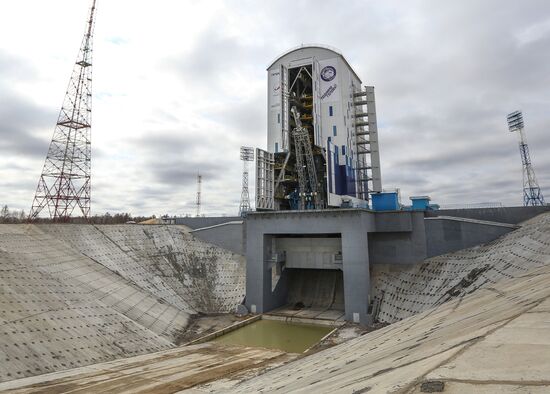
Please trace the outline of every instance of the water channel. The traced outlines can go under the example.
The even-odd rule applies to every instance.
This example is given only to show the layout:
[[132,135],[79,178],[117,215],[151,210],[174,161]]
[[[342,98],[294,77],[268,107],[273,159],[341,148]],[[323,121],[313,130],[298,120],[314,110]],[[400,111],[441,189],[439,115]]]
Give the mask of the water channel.
[[270,320],[262,319],[219,337],[213,340],[222,344],[269,348],[282,350],[291,353],[302,353],[318,342],[326,335],[334,329],[334,327],[307,324],[291,323],[275,320]]

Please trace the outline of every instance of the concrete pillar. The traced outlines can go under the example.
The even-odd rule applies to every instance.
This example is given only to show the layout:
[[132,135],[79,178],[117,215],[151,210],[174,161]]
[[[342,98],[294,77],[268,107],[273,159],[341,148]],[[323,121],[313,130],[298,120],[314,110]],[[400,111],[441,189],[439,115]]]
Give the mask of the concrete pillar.
[[252,221],[247,221],[247,228],[246,273],[247,277],[246,284],[246,299],[245,304],[249,311],[253,313],[261,313],[265,312],[265,301],[264,296],[265,292],[271,290],[271,277],[267,274],[266,257],[271,241],[271,236],[265,235],[255,226],[256,222]]
[[359,323],[365,325],[369,323],[368,314],[370,281],[367,227],[367,223],[360,215],[351,219],[342,232],[342,247],[344,290],[345,312],[346,320]]

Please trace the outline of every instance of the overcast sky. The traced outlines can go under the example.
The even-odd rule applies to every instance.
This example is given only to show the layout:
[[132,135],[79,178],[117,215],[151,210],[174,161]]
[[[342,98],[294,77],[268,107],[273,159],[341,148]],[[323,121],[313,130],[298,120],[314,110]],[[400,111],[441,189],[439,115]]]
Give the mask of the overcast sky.
[[[517,109],[523,110],[531,154],[540,185],[550,201],[550,1],[440,1],[270,1],[98,0],[95,34],[92,139],[92,213],[127,212],[134,214],[194,214],[197,170],[203,175],[203,214],[237,214],[239,204],[242,166],[238,156],[241,144],[266,148],[266,67],[283,51],[303,43],[318,43],[338,47],[365,83],[376,87],[383,188],[399,187],[405,203],[410,195],[430,195],[433,201],[443,205],[502,201],[506,205],[521,205],[521,166],[516,137],[507,131],[505,114]],[[0,202],[13,208],[29,210],[70,74],[80,45],[91,0],[0,0]]]

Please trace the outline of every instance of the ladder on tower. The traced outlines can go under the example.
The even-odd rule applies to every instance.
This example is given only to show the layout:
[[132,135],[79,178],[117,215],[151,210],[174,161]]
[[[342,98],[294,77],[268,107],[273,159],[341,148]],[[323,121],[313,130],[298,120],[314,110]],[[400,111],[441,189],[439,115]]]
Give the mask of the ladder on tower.
[[299,210],[310,209],[320,209],[322,204],[318,188],[318,182],[310,139],[308,130],[301,125],[300,114],[294,105],[291,109],[292,114],[295,120],[296,126],[292,132],[295,147],[296,163],[296,170],[298,178],[299,190]]
[[374,87],[365,85],[364,90],[360,90],[354,93],[354,100],[353,104],[355,108],[355,141],[357,156],[356,179],[357,179],[357,197],[369,201],[369,192],[381,192],[382,188],[381,184],[380,163],[378,144],[377,126],[375,102]]

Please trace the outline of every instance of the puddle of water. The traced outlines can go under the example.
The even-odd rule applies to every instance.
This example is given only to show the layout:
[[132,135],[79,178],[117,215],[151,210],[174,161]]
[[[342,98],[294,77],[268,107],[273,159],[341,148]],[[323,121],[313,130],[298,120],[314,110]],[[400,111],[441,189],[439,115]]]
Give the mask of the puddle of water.
[[253,347],[261,347],[281,350],[291,353],[299,353],[303,352],[315,344],[333,329],[333,327],[293,323],[275,320],[264,320],[262,319],[219,337],[212,341],[229,345],[237,345]]

